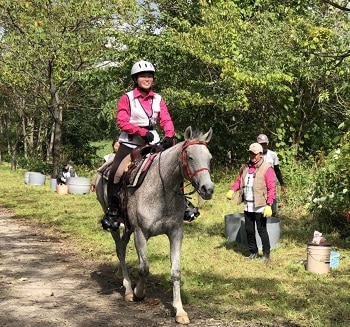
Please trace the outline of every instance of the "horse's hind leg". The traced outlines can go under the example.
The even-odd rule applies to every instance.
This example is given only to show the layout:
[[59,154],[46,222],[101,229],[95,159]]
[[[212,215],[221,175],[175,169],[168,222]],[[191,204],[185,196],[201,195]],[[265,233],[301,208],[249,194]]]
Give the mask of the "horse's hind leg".
[[129,302],[133,300],[133,291],[131,281],[127,270],[125,258],[126,258],[126,248],[130,240],[130,235],[131,237],[132,232],[128,231],[124,231],[121,239],[119,230],[115,231],[111,231],[111,233],[116,245],[116,250],[117,256],[119,260],[119,264],[117,274],[117,278],[123,278],[123,285],[125,288],[125,294],[124,299]]
[[173,285],[173,306],[176,312],[176,322],[182,324],[189,324],[190,322],[189,318],[187,314],[183,308],[181,297],[181,289],[180,291],[181,281],[180,260],[183,232],[181,228],[175,230],[169,238],[170,244],[171,266],[171,277]]
[[145,286],[146,282],[149,272],[149,267],[148,262],[146,256],[147,241],[144,236],[142,232],[140,230],[136,230],[134,234],[135,246],[137,251],[139,262],[139,280],[134,290],[134,295],[139,299],[143,299],[145,295]]

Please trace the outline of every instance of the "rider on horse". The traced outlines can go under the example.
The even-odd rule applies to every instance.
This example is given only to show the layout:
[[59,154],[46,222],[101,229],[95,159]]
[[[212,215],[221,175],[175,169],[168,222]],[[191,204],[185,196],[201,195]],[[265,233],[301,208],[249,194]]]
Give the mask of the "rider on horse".
[[154,78],[155,69],[152,63],[142,60],[137,62],[132,66],[131,73],[131,77],[134,83],[134,88],[120,97],[116,110],[116,118],[117,124],[122,131],[118,140],[120,144],[119,148],[115,156],[111,169],[109,173],[107,189],[108,201],[108,208],[106,214],[102,220],[102,226],[114,224],[119,214],[119,202],[117,194],[121,186],[115,176],[119,166],[121,166],[121,162],[130,154],[132,150],[138,146],[148,144],[157,144],[160,140],[158,133],[154,128],[158,121],[164,132],[165,137],[161,144],[163,149],[168,148],[175,144],[175,134],[174,125],[165,102],[163,98],[152,90]]

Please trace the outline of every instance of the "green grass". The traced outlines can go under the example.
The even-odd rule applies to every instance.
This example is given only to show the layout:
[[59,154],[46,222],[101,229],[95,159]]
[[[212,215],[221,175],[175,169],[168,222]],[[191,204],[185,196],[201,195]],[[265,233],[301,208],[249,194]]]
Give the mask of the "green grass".
[[[223,318],[233,321],[250,322],[259,322],[263,325],[286,322],[300,326],[350,326],[349,294],[350,284],[350,246],[336,234],[325,235],[327,239],[341,256],[339,268],[332,270],[327,275],[319,275],[308,272],[300,262],[307,259],[307,244],[312,238],[313,231],[317,228],[297,201],[299,189],[291,183],[286,198],[280,197],[280,216],[282,223],[282,231],[280,245],[271,252],[271,262],[266,266],[258,260],[247,262],[243,257],[248,254],[247,248],[235,243],[226,242],[224,232],[224,215],[235,212],[241,212],[242,208],[235,205],[236,200],[226,201],[225,196],[229,183],[216,182],[216,188],[213,200],[209,201],[199,200],[196,195],[192,198],[193,203],[200,206],[200,216],[192,224],[185,224],[185,232],[182,255],[182,291],[184,304],[190,304],[208,312],[218,319]],[[11,172],[7,164],[1,164],[0,169],[1,178],[0,189],[0,202],[2,206],[13,209],[16,216],[30,219],[62,231],[62,236],[72,239],[78,251],[87,256],[102,260],[109,264],[116,264],[114,244],[109,234],[103,231],[99,223],[102,213],[94,193],[86,195],[58,195],[50,190],[50,179],[48,178],[45,186],[30,186],[23,183],[24,171]],[[149,240],[148,256],[151,275],[155,277],[164,291],[171,293],[169,254],[169,245],[166,236],[160,236]],[[137,269],[137,259],[132,240],[128,249],[128,263]],[[226,181],[232,178],[227,176]]]

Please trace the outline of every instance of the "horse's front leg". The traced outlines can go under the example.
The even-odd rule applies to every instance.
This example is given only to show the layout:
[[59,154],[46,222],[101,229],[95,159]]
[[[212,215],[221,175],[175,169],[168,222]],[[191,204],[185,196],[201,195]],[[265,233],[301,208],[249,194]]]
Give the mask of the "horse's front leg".
[[126,262],[126,248],[130,240],[131,232],[124,230],[122,238],[120,236],[120,231],[118,230],[116,231],[111,231],[112,236],[115,242],[116,247],[116,251],[119,262],[118,270],[116,276],[123,279],[123,285],[125,288],[125,294],[124,299],[129,302],[133,300],[133,293],[131,281],[127,271]]
[[149,272],[149,267],[148,262],[146,257],[147,247],[147,241],[144,235],[140,229],[139,228],[135,230],[134,235],[135,245],[138,256],[139,262],[139,279],[137,285],[134,290],[134,293],[135,297],[139,299],[143,299],[145,295],[145,286],[146,282]]
[[181,282],[181,272],[180,263],[181,251],[183,235],[183,231],[182,226],[178,228],[174,228],[169,236],[170,245],[171,265],[171,277],[173,285],[173,306],[176,312],[176,316],[175,318],[177,323],[184,324],[189,324],[190,322],[189,318],[186,312],[184,311],[181,298],[181,288],[180,290]]

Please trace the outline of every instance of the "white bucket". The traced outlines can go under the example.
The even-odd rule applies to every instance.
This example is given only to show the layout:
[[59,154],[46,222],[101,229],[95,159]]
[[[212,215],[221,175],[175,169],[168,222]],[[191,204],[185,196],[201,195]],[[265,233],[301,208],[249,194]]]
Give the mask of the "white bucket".
[[57,181],[57,179],[56,178],[52,178],[50,181],[50,190],[52,191],[56,191]]
[[317,244],[309,243],[307,247],[307,271],[319,274],[324,274],[329,272],[330,268],[331,245],[327,243]]
[[74,194],[88,194],[90,191],[91,186],[91,182],[89,178],[81,177],[71,177],[70,179],[69,177],[68,183],[69,193]]
[[24,177],[24,183],[27,184],[29,183],[29,176],[30,172],[25,172]]
[[225,215],[225,233],[227,241],[231,242],[236,241],[238,242],[240,239],[240,235],[239,235],[241,227],[241,220],[243,219],[244,222],[244,214],[238,213],[233,213],[235,214],[231,214]]
[[31,185],[35,185],[40,186],[45,184],[46,176],[38,172],[30,172],[29,175],[28,184]]
[[[270,248],[271,250],[277,247],[280,239],[281,229],[281,221],[279,218],[273,217],[269,217],[271,218],[267,218],[267,222],[266,227],[269,237],[270,243]],[[244,214],[242,214],[241,225],[241,227],[239,237],[237,237],[237,241],[238,241],[243,245],[248,246],[247,236],[246,234],[245,227]],[[261,239],[258,233],[256,223],[255,226],[255,234],[257,246],[260,251],[262,250],[262,244]]]

